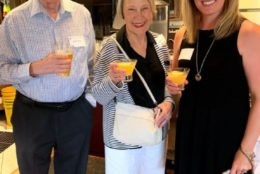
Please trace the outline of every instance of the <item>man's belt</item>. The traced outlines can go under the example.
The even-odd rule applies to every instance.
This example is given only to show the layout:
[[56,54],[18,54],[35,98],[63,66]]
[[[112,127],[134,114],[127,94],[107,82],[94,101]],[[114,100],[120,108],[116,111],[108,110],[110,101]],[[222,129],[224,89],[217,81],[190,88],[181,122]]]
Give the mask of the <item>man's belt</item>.
[[32,106],[38,107],[40,108],[44,108],[53,109],[59,111],[65,111],[71,107],[74,103],[84,98],[84,93],[77,99],[73,101],[63,102],[39,102],[34,100],[30,98],[25,96],[19,92],[17,91],[16,95],[16,99],[20,100],[21,101],[25,104]]

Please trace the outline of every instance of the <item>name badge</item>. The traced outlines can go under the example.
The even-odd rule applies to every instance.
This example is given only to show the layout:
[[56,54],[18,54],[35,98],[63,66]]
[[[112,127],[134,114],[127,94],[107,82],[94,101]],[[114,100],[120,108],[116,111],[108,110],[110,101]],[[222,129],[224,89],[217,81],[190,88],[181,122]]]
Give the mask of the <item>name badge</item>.
[[194,48],[186,48],[182,49],[180,53],[178,61],[179,60],[190,60],[194,51]]
[[82,36],[73,36],[69,37],[70,46],[75,47],[86,47],[86,41],[84,37]]

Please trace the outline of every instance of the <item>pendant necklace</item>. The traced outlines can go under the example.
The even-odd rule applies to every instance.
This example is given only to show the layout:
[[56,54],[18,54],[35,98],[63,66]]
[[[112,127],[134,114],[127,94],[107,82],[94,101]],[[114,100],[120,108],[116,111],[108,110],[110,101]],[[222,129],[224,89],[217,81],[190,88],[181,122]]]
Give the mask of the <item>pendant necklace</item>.
[[209,53],[215,41],[215,38],[214,38],[209,47],[202,61],[200,68],[198,66],[198,56],[199,40],[199,32],[197,37],[196,52],[196,70],[197,72],[195,76],[195,80],[198,82],[201,81],[202,77],[201,75],[201,71],[203,67]]

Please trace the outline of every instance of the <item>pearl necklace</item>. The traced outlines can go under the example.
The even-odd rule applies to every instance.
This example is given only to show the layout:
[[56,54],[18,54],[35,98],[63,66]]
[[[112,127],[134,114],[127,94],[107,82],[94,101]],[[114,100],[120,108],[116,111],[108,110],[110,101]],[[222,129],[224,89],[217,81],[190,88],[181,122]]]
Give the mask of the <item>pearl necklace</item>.
[[202,61],[200,68],[198,66],[198,56],[199,40],[199,32],[197,37],[196,52],[196,70],[197,72],[195,76],[195,80],[198,82],[201,81],[202,77],[201,75],[201,71],[203,67],[209,53],[215,41],[215,38],[214,38],[209,47]]

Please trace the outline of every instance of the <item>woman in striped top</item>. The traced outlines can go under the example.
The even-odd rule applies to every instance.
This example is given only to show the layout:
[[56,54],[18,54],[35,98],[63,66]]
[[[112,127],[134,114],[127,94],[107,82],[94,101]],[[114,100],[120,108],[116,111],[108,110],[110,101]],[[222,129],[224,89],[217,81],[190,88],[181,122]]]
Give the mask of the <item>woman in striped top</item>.
[[127,83],[122,81],[125,76],[124,72],[117,70],[116,65],[111,63],[117,60],[126,59],[119,50],[114,40],[111,37],[103,41],[101,48],[96,57],[95,74],[93,85],[93,93],[98,102],[103,105],[103,128],[105,148],[106,174],[112,174],[116,173],[127,174],[163,174],[165,167],[165,140],[157,145],[146,147],[142,147],[135,145],[124,144],[113,137],[113,129],[115,113],[115,107],[116,101],[125,103],[129,103],[150,108],[155,108],[159,107],[162,111],[156,119],[155,124],[163,129],[163,137],[166,138],[168,127],[168,121],[170,120],[173,106],[173,101],[171,95],[166,91],[165,82],[165,78],[166,70],[163,62],[168,59],[168,55],[166,42],[163,36],[148,31],[151,22],[153,18],[154,4],[153,0],[122,0],[121,11],[125,24],[116,34],[112,35],[119,43],[131,59],[137,59],[136,69],[141,73],[159,104],[155,106],[136,72],[133,73],[133,81]]

